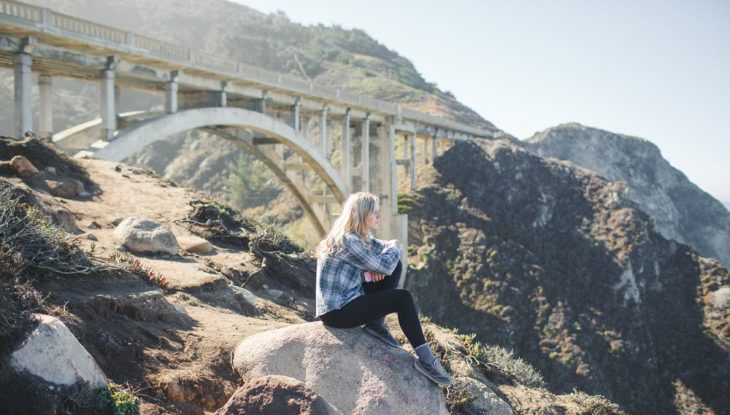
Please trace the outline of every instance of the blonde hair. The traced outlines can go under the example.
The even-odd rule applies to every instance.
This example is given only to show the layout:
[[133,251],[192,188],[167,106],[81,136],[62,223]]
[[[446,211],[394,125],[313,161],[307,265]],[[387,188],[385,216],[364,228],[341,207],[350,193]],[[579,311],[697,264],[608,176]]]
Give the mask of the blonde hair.
[[328,254],[335,252],[342,248],[345,235],[352,232],[358,235],[366,244],[370,243],[371,235],[366,223],[367,217],[372,214],[378,209],[379,199],[376,195],[366,192],[359,192],[350,195],[343,205],[341,213],[336,220],[328,234],[318,245],[315,252],[318,258],[322,258]]

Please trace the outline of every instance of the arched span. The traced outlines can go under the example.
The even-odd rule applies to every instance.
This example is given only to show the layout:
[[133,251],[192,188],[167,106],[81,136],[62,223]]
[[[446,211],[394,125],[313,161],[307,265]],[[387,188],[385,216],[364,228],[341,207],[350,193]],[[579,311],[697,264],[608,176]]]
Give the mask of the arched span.
[[115,161],[120,161],[158,140],[170,135],[198,128],[218,126],[245,128],[258,132],[275,139],[286,145],[303,159],[325,183],[338,201],[342,204],[349,194],[349,190],[335,169],[324,156],[319,153],[315,146],[285,123],[261,113],[239,108],[224,107],[220,108],[207,108],[191,109],[148,119],[119,131],[115,139],[103,148],[94,153],[94,157]]
[[210,134],[215,135],[232,142],[241,147],[247,152],[266,165],[280,181],[295,197],[299,202],[310,221],[315,229],[322,238],[326,235],[326,226],[313,210],[312,203],[307,196],[306,189],[301,188],[294,183],[286,174],[286,172],[277,165],[276,161],[271,159],[262,152],[254,145],[229,132],[213,128],[204,128],[201,130]]

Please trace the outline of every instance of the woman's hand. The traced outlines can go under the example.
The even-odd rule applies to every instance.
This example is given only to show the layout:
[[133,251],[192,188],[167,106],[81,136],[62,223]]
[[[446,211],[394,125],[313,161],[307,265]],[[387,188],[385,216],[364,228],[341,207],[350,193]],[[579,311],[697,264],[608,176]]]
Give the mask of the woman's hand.
[[385,275],[383,274],[372,272],[373,278],[372,282],[377,282],[382,281],[385,277]]

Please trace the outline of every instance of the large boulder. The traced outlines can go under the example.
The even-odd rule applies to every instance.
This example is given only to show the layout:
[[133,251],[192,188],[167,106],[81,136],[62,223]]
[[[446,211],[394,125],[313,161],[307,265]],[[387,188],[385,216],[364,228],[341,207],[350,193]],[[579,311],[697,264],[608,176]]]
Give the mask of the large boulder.
[[342,413],[354,415],[408,413],[448,414],[441,390],[413,367],[414,356],[403,349],[390,347],[359,329],[335,329],[327,327],[319,322],[310,322],[259,333],[244,339],[234,351],[233,367],[245,381],[268,375],[281,375],[298,379]]
[[54,317],[46,315],[39,315],[39,324],[18,349],[13,352],[10,358],[11,365],[17,372],[25,372],[34,375],[47,382],[58,385],[69,386],[81,382],[87,383],[91,388],[99,388],[107,385],[106,377],[93,358],[61,321]]
[[[107,386],[107,378],[92,357],[62,322],[54,317],[46,315],[38,315],[39,324],[10,356],[4,356],[0,362],[0,389],[3,397],[0,401],[0,413],[25,413],[53,415],[59,413],[64,413],[71,408],[69,404],[75,402],[94,402],[97,395],[97,389]],[[91,413],[100,408],[91,407],[86,413]]]
[[120,244],[135,253],[165,253],[175,255],[178,250],[178,243],[176,237],[168,228],[161,224],[150,220],[133,217],[130,217],[125,219],[117,225],[114,234]]
[[270,375],[251,380],[237,390],[229,400],[226,405],[217,411],[215,415],[342,415],[334,408],[300,381],[286,376]]

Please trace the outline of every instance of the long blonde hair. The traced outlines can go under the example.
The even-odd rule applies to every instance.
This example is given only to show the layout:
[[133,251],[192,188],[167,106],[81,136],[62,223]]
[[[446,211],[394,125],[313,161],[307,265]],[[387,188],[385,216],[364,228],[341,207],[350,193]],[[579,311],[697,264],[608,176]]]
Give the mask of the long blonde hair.
[[337,251],[342,248],[345,235],[351,232],[355,233],[369,246],[371,235],[366,223],[367,217],[372,214],[378,209],[379,203],[379,199],[376,195],[366,192],[359,192],[350,195],[343,205],[341,213],[336,220],[328,234],[318,245],[315,252],[318,258],[322,258],[328,254]]

